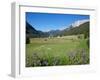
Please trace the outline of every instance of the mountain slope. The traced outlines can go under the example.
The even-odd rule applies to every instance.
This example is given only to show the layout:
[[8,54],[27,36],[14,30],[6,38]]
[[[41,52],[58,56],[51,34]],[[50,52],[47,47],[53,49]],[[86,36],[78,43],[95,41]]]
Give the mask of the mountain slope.
[[26,23],[26,36],[29,37],[36,38],[43,37],[47,37],[49,34],[46,32],[44,32],[37,30],[31,26],[27,21]]
[[63,30],[63,31],[59,34],[63,36],[64,34],[64,36],[69,35],[73,35],[82,34],[86,33],[89,34],[89,22],[85,22],[87,23],[84,23],[77,27],[74,27],[68,30],[68,29]]
[[39,35],[38,31],[34,28],[27,22],[26,23],[26,36],[29,37],[37,37]]
[[80,20],[76,21],[73,23],[72,24],[73,27],[77,27],[84,23],[89,22],[89,20],[87,19],[82,19],[84,20]]

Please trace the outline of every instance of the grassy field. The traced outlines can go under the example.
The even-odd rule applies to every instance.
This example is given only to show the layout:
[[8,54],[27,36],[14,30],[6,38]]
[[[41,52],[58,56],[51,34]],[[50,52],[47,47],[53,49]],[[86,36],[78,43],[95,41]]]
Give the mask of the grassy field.
[[87,44],[87,40],[83,38],[82,40],[82,38],[78,38],[78,36],[65,36],[63,37],[46,38],[31,38],[30,41],[31,41],[30,44],[26,44],[26,67],[44,66],[50,66],[65,65],[74,65],[89,64],[89,49]]

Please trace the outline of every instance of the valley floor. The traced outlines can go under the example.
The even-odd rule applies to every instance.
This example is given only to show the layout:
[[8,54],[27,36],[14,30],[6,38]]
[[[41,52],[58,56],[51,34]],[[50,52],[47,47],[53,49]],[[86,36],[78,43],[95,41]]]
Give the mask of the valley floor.
[[30,44],[26,44],[26,67],[44,66],[56,66],[60,65],[58,66],[63,65],[76,65],[89,64],[89,49],[87,43],[87,39],[82,38],[78,38],[78,36],[63,36],[65,37],[60,37],[44,38],[31,38],[30,40]]

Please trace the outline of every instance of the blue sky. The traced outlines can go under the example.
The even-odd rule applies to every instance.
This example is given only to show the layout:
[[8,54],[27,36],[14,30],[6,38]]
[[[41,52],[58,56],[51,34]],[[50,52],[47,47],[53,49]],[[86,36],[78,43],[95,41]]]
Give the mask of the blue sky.
[[76,14],[78,15],[74,14],[55,14],[51,13],[53,14],[49,13],[40,13],[26,12],[26,21],[31,25],[37,30],[40,30],[45,32],[48,31],[52,30],[56,30],[61,29],[59,30],[67,28],[73,23],[78,20],[80,20],[89,19],[89,15],[82,15]]

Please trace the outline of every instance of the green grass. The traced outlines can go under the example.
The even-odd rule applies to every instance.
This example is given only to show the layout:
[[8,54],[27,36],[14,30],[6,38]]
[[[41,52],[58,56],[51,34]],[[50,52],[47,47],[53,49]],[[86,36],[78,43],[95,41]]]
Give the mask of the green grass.
[[78,39],[77,36],[65,36],[67,37],[56,38],[58,37],[54,38],[33,38],[32,37],[31,42],[30,44],[26,44],[26,65],[27,67],[42,66],[53,66],[57,65],[55,66],[60,65],[74,65],[85,64],[89,64],[89,49],[87,45],[87,40],[85,39]]

